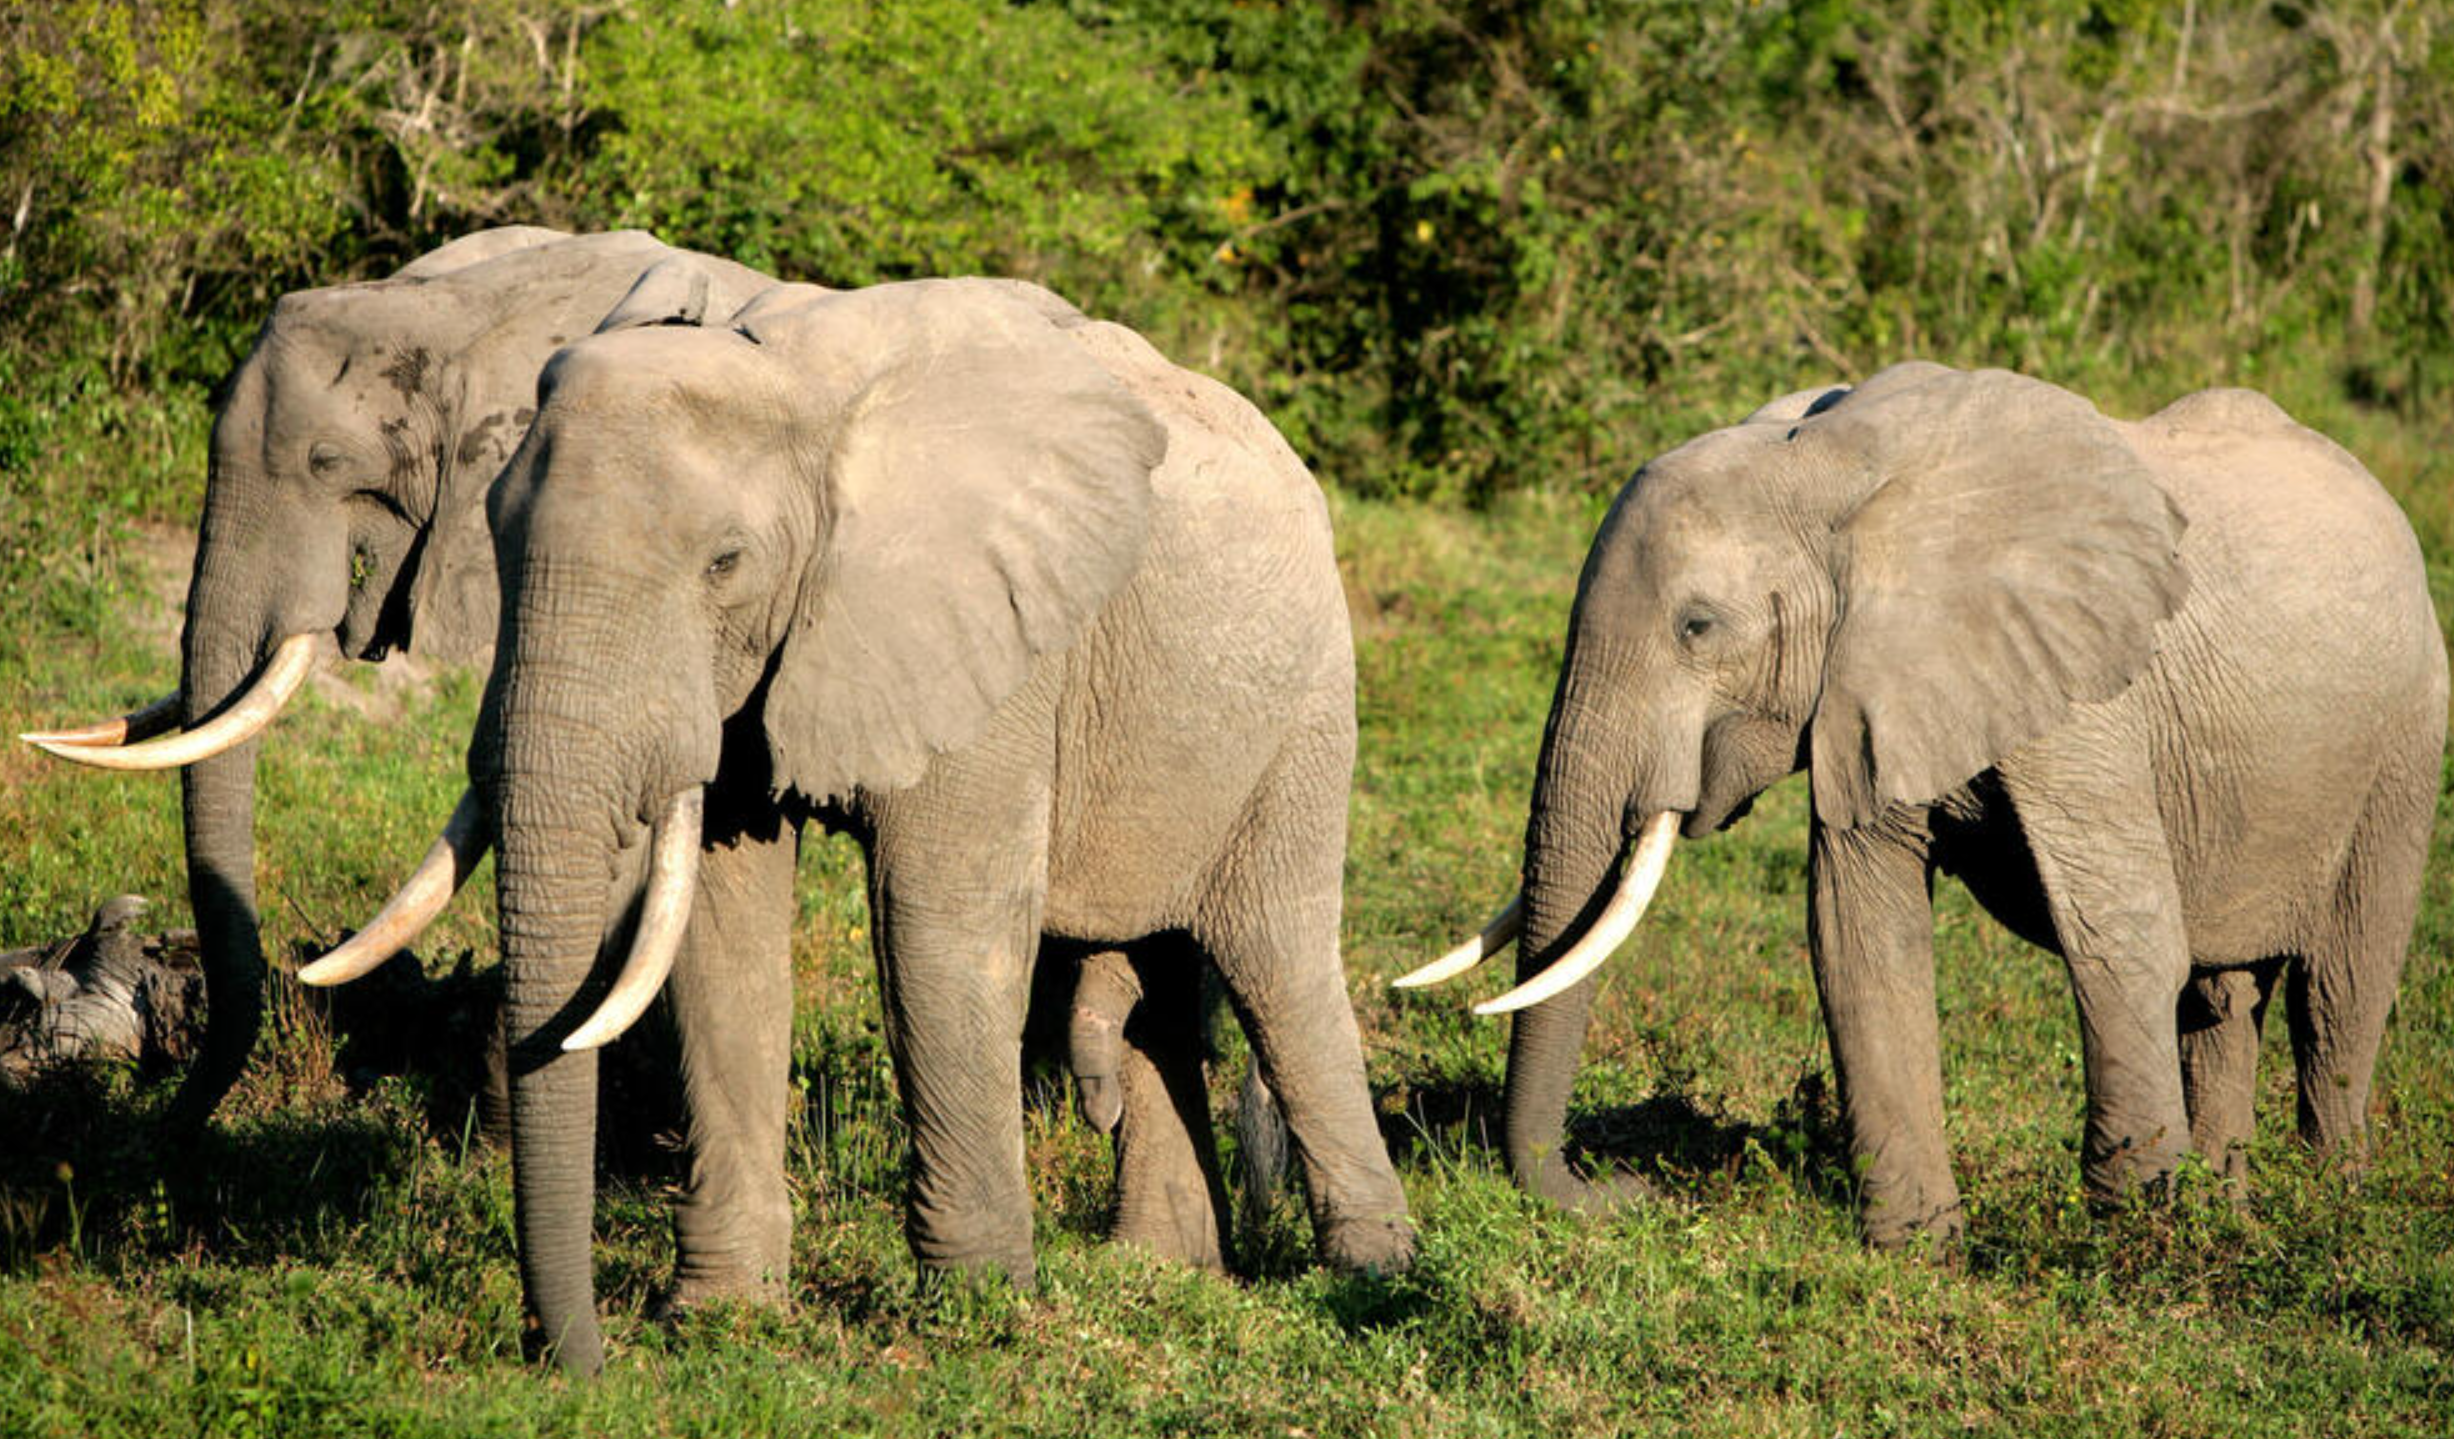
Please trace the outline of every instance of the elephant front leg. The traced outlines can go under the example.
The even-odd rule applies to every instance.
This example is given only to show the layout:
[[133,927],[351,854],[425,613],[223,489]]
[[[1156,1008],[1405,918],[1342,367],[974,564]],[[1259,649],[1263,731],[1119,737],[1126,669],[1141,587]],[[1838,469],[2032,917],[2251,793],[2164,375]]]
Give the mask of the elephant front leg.
[[676,1213],[677,1271],[672,1303],[683,1306],[720,1295],[779,1301],[786,1292],[793,1214],[785,1167],[792,1012],[790,941],[799,828],[777,822],[757,833],[728,835],[712,840],[700,859],[699,888],[685,943],[666,991],[679,1037],[688,1141],[688,1181]]
[[1115,1134],[1117,1196],[1112,1238],[1197,1267],[1222,1271],[1227,1265],[1226,1203],[1217,1163],[1204,1068],[1199,955],[1187,946],[1169,946],[1183,953],[1150,955],[1139,966],[1120,951],[1101,952],[1084,959],[1072,1019],[1071,1050],[1086,1117],[1095,1127]]
[[2001,765],[2001,775],[2028,841],[2073,988],[2080,1020],[2088,1115],[2082,1170],[2091,1193],[2109,1198],[2134,1185],[2160,1185],[2176,1167],[2191,1141],[2178,1036],[2178,1005],[2190,968],[2179,890],[2147,763],[2100,718],[2057,734],[2055,744],[2035,746]]
[[1897,811],[1872,824],[1843,831],[1816,824],[1810,857],[1810,938],[1813,963],[1862,1192],[1862,1224],[1869,1243],[1898,1247],[1921,1235],[1955,1239],[1965,1223],[1946,1147],[1932,955],[1932,917],[1927,836],[1907,811]]

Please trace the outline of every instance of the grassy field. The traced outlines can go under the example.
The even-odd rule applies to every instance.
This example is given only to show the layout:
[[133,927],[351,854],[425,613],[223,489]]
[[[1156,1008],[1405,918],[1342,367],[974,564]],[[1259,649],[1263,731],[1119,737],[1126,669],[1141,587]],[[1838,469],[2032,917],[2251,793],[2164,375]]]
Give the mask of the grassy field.
[[[2238,1210],[2194,1185],[2169,1207],[2091,1214],[2077,1187],[2082,1094],[2076,1028],[2058,963],[2010,938],[1950,887],[1939,902],[1938,953],[1952,1147],[1971,1211],[1969,1244],[1953,1257],[1876,1255],[1860,1247],[1804,940],[1804,789],[1791,780],[1735,832],[1683,851],[1640,939],[1607,970],[1573,1125],[1586,1159],[1651,1175],[1661,1199],[1604,1221],[1552,1214],[1511,1190],[1482,1134],[1496,1113],[1506,1028],[1469,1016],[1457,991],[1397,997],[1384,984],[1478,920],[1512,885],[1531,769],[1592,502],[1520,498],[1483,517],[1341,500],[1337,514],[1360,644],[1363,743],[1349,876],[1346,960],[1382,1111],[1424,1237],[1420,1265],[1393,1280],[1343,1279],[1311,1268],[1298,1204],[1238,1236],[1250,1276],[1235,1283],[1174,1270],[1101,1243],[1106,1149],[1044,1083],[1028,1130],[1040,1225],[1040,1291],[918,1293],[899,1227],[901,1133],[876,1020],[855,854],[842,840],[811,844],[800,898],[796,1300],[789,1313],[708,1310],[667,1328],[645,1317],[670,1260],[668,1151],[629,1145],[599,1204],[599,1279],[613,1353],[602,1382],[571,1384],[520,1363],[507,1156],[482,1144],[440,1076],[447,1057],[383,1075],[287,993],[250,1076],[200,1153],[161,1153],[145,1139],[165,1079],[85,1070],[0,1099],[0,1434],[607,1433],[1892,1434],[2442,1434],[2454,1429],[2454,927],[2443,814],[2425,910],[2376,1093],[2373,1166],[2359,1177],[2324,1168],[2294,1146],[2287,1046],[2268,1036],[2254,1200]],[[421,849],[451,802],[478,683],[464,674],[398,690],[353,673],[304,699],[264,746],[260,875],[270,952],[357,922]],[[0,949],[72,934],[109,894],[150,894],[162,927],[186,923],[174,779],[71,771],[14,744],[0,750]],[[46,563],[32,603],[0,622],[0,717],[14,727],[99,713],[174,684],[175,544],[103,531]],[[2372,461],[2423,531],[2442,613],[2454,612],[2454,452],[2446,436],[2285,395]],[[431,964],[491,955],[491,884],[483,873],[427,943]],[[192,465],[192,440],[153,460]],[[1217,1066],[1222,1102],[1242,1059]]]

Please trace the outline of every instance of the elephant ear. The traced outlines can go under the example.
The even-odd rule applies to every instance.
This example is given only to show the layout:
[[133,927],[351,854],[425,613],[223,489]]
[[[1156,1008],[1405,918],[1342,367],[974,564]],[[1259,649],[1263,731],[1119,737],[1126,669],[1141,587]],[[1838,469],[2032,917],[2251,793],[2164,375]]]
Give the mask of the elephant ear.
[[971,741],[1029,675],[1034,658],[1068,647],[1137,568],[1146,540],[1152,473],[1166,456],[1167,433],[1149,410],[1036,309],[982,281],[923,281],[823,296],[743,327],[750,339],[778,350],[821,418],[803,452],[819,455],[821,541],[770,682],[765,714],[776,785],[817,801],[916,782],[932,756]]
[[1836,473],[1856,472],[1872,489],[1840,518],[1833,555],[1840,606],[1812,730],[1812,784],[1820,820],[1845,829],[1870,818],[1885,804],[1934,800],[2060,724],[2075,706],[2117,696],[2153,657],[2159,623],[2174,614],[2187,588],[2177,549],[2186,520],[2116,428],[2084,400],[2052,386],[1999,371],[1964,374],[1925,367],[1926,373],[1873,381],[1800,429],[1800,440]]

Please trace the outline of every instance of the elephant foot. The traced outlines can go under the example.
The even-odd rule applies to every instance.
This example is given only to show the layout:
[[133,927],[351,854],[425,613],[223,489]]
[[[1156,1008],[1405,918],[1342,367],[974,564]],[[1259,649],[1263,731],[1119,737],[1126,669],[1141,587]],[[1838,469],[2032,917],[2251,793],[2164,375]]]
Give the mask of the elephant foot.
[[1018,1257],[982,1254],[963,1258],[939,1258],[921,1257],[919,1267],[920,1290],[925,1296],[1002,1289],[1025,1295],[1036,1294],[1036,1261],[1027,1251]]
[[1587,1216],[1607,1216],[1643,1203],[1657,1202],[1664,1197],[1646,1178],[1631,1171],[1619,1170],[1589,1178],[1576,1174],[1562,1157],[1555,1153],[1546,1156],[1530,1177],[1521,1172],[1517,1177],[1521,1186],[1563,1210]]
[[1143,1248],[1163,1258],[1213,1272],[1225,1272],[1228,1266],[1225,1251],[1221,1243],[1218,1214],[1211,1201],[1209,1188],[1196,1173],[1191,1183],[1166,1183],[1154,1194],[1130,1196],[1121,1207],[1110,1232],[1111,1241]]
[[1393,1275],[1409,1269],[1414,1261],[1417,1241],[1412,1223],[1402,1217],[1339,1218],[1319,1226],[1319,1246],[1324,1263],[1342,1272],[1372,1275]]
[[1914,1213],[1870,1199],[1861,1216],[1861,1234],[1869,1247],[1888,1252],[1902,1252],[1924,1244],[1932,1253],[1955,1254],[1965,1237],[1965,1212],[1956,1197],[1947,1207],[1928,1207]]
[[2152,1203],[2169,1202],[2175,1191],[2183,1154],[2170,1146],[2138,1146],[2125,1143],[2101,1157],[2092,1156],[2083,1164],[2083,1180],[2090,1204],[2100,1208],[2117,1207],[2140,1198]]
[[788,1289],[777,1270],[749,1272],[682,1274],[660,1293],[651,1306],[650,1317],[658,1323],[671,1322],[685,1312],[710,1303],[725,1302],[780,1309],[788,1306]]

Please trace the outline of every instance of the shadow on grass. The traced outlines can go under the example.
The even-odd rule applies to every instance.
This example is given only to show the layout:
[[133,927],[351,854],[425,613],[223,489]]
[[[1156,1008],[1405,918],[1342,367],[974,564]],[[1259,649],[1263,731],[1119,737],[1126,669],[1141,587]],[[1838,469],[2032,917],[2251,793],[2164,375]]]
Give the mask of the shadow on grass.
[[416,1129],[381,1111],[283,1111],[176,1139],[162,1124],[171,1088],[166,1082],[139,1087],[125,1067],[80,1066],[61,1069],[0,1098],[0,1270],[20,1272],[46,1254],[64,1250],[80,1261],[109,1268],[124,1260],[201,1250],[240,1262],[327,1254],[370,1214],[378,1196],[408,1173],[423,1142]]
[[[498,972],[476,970],[465,953],[453,970],[432,979],[406,954],[355,985],[311,996],[283,972],[272,976],[265,1037],[238,1089],[203,1132],[187,1132],[167,1120],[179,1069],[169,1061],[68,1061],[0,1091],[0,1272],[17,1272],[59,1251],[105,1268],[130,1259],[200,1251],[242,1263],[327,1255],[387,1205],[430,1148],[462,1158],[498,1140],[509,1109],[501,1078]],[[654,1186],[677,1175],[680,1116],[674,1040],[668,1024],[651,1020],[607,1050],[600,1072],[600,1168],[609,1180]]]
[[[1793,1183],[1828,1203],[1848,1208],[1856,1198],[1838,1103],[1822,1071],[1804,1071],[1766,1123],[1731,1119],[1710,1099],[1699,1099],[1679,1076],[1668,1077],[1636,1104],[1571,1111],[1566,1134],[1570,1166],[1581,1176],[1596,1181],[1630,1180],[1659,1197],[1701,1202],[1723,1197],[1755,1154],[1787,1173]],[[1378,1094],[1383,1139],[1401,1166],[1413,1166],[1472,1150],[1485,1151],[1496,1168],[1504,1168],[1504,1100],[1500,1085],[1483,1078],[1402,1084]]]

